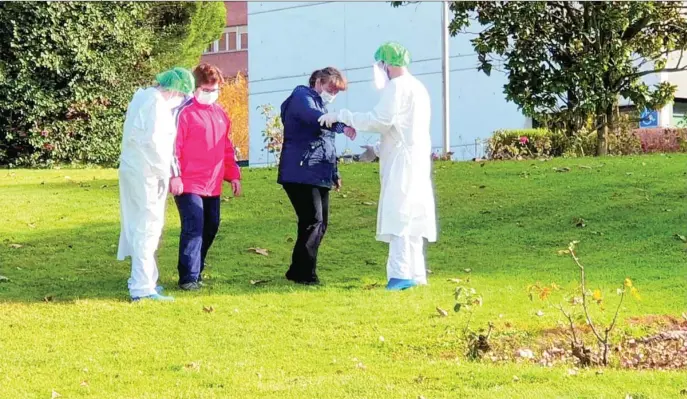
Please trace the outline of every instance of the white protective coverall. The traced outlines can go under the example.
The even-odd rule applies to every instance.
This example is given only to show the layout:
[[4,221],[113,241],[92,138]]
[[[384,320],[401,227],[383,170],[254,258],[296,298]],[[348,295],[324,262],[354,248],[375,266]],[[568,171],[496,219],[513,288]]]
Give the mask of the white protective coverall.
[[132,259],[131,278],[127,281],[131,297],[143,297],[156,294],[158,275],[155,255],[162,232],[174,144],[176,136],[176,127],[170,103],[157,88],[138,89],[128,107],[124,127],[122,149],[119,171],[121,230],[118,253],[118,259],[123,260],[130,255]]
[[387,278],[414,280],[419,284],[427,284],[424,249],[425,241],[437,242],[435,202],[431,177],[430,99],[427,90],[421,82],[410,74],[405,74],[391,80],[382,91],[380,101],[371,112],[355,113],[345,109],[339,111],[336,119],[360,131],[381,133],[379,152],[381,187],[377,223],[377,240],[389,243],[390,249],[387,267]]

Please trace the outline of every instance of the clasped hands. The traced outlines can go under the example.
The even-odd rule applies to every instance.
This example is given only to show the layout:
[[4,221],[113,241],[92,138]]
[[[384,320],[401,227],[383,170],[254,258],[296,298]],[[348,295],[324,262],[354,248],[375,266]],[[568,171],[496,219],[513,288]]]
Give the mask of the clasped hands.
[[[318,121],[321,126],[325,126],[330,129],[333,124],[338,122],[337,113],[333,112],[328,113],[324,114],[318,118]],[[355,140],[357,134],[356,130],[352,127],[346,126],[343,132],[345,136],[351,140]]]

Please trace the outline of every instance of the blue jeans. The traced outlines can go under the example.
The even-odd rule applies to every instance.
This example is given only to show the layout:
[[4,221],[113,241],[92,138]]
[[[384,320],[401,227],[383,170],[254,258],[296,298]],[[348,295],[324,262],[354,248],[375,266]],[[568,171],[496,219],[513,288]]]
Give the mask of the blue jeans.
[[180,215],[181,225],[178,266],[179,278],[179,285],[199,281],[205,264],[205,259],[218,231],[220,220],[220,197],[204,197],[194,194],[183,194],[174,198]]

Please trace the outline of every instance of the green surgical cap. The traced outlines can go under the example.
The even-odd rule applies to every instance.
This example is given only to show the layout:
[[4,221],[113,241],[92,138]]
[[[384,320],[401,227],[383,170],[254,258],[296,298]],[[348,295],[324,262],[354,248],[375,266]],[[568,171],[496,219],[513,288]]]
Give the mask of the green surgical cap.
[[374,56],[376,62],[380,62],[381,61],[391,66],[400,67],[404,67],[410,64],[411,60],[410,54],[406,48],[398,43],[392,42],[388,42],[381,45],[377,50]]
[[195,83],[193,75],[189,70],[180,67],[176,67],[172,69],[160,73],[156,76],[156,80],[162,88],[169,90],[177,91],[188,95],[192,94],[195,89]]

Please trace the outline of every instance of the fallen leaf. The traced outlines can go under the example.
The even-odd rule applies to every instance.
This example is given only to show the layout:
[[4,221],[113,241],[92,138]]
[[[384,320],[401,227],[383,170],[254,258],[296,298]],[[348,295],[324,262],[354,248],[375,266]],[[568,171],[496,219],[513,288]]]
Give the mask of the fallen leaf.
[[63,396],[57,392],[53,390],[51,396],[52,399],[53,399]]
[[362,205],[371,206],[376,204],[373,202],[362,202]]
[[632,283],[631,279],[627,278],[624,281],[624,286],[629,288],[632,287]]
[[675,234],[675,237],[681,241],[687,243],[687,237],[683,235],[679,234]]
[[540,317],[544,316],[544,312],[540,310],[538,312],[537,310],[536,316]]
[[263,284],[269,282],[269,280],[250,280],[250,284],[252,285],[256,285]]
[[192,362],[184,366],[188,370],[199,371],[200,369],[200,364],[196,362]]
[[286,242],[290,243],[294,241],[295,240],[291,237],[288,237],[286,240]]
[[570,170],[570,168],[566,167],[562,167],[560,168],[552,168],[557,172],[561,173],[565,172],[569,172]]
[[516,356],[525,359],[532,359],[534,358],[534,354],[532,350],[528,349],[520,349],[516,352]]
[[487,187],[484,185],[480,185],[479,187],[480,189],[484,189]]
[[43,298],[43,301],[46,302],[52,302],[54,298],[52,297],[54,296],[47,296]]
[[99,188],[104,189],[108,187],[109,186],[105,184],[106,185],[103,185]]
[[83,381],[79,384],[84,387],[90,386],[89,385],[87,381]]
[[356,366],[357,368],[365,370],[366,368],[366,366],[361,362],[357,363]]
[[683,389],[680,391],[680,395],[687,396],[687,389]]
[[27,224],[28,227],[32,229],[35,229],[36,227],[36,225],[32,223]]
[[382,336],[380,336],[379,339],[380,342],[385,342],[385,338]]
[[563,255],[570,254],[570,250],[559,250],[558,253],[558,255]]
[[427,274],[432,274],[433,273],[432,270],[428,269],[426,270]]
[[437,312],[438,312],[441,317],[446,317],[448,316],[448,312],[445,310],[439,307],[436,307]]
[[584,165],[580,165],[579,168],[584,169],[592,169],[592,167]]
[[465,271],[463,272],[467,273],[471,273],[471,269],[469,268],[467,268],[463,270]]
[[371,283],[373,284],[368,284],[362,287],[364,288],[362,289],[369,290],[380,287],[381,285],[378,283]]
[[23,245],[19,244],[10,244],[9,246],[14,249],[18,249],[23,247]]
[[452,279],[448,279],[447,281],[452,282],[458,284],[462,282],[462,280],[458,278],[450,278]]
[[513,376],[513,381],[516,382],[520,381],[519,377],[517,376]]
[[269,253],[267,249],[261,248],[249,248],[248,250],[260,255],[267,256],[269,256]]
[[215,310],[213,306],[204,306],[203,309],[203,311],[207,313],[211,313]]
[[568,369],[567,374],[571,376],[577,375],[577,370],[573,368],[574,369]]
[[7,282],[11,281],[10,280],[8,277],[0,275],[0,283]]
[[687,322],[687,313],[683,312],[682,315],[682,316]]

